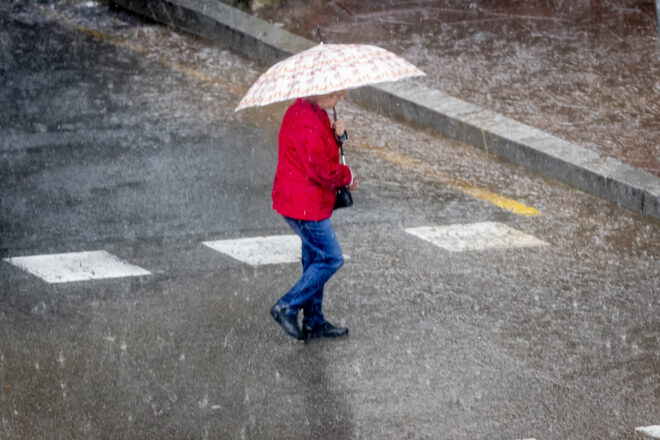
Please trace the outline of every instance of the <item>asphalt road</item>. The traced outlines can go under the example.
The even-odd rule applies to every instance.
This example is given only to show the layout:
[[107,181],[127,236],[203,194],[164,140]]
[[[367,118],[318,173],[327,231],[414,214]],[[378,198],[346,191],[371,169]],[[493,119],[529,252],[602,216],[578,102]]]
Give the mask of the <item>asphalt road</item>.
[[[296,280],[300,272],[294,249],[279,262],[264,264],[285,248],[245,250],[245,243],[226,241],[292,234],[270,206],[270,192],[277,154],[277,131],[285,105],[234,113],[234,106],[265,66],[96,2],[24,2],[0,5],[0,306],[0,438],[253,439],[438,439],[649,439],[660,421],[660,224],[474,150],[348,103],[339,109],[351,133],[346,155],[361,179],[354,208],[337,212],[332,219],[348,260],[327,286],[326,317],[351,329],[349,339],[302,344],[289,339],[267,314],[270,307]],[[65,272],[46,259],[19,258],[69,253]],[[129,272],[108,277],[110,265]],[[234,250],[217,252],[221,243]]]

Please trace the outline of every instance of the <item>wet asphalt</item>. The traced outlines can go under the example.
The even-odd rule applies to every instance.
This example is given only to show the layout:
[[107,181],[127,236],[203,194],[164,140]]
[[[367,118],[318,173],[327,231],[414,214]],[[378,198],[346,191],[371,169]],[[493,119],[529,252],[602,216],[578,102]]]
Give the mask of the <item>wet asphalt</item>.
[[[277,131],[285,105],[233,113],[240,96],[265,67],[226,50],[94,2],[24,2],[0,5],[0,101],[0,251],[2,258],[101,249],[152,272],[147,276],[50,284],[5,261],[0,261],[0,438],[223,439],[438,439],[649,439],[634,428],[660,424],[660,224],[465,146],[347,103],[339,109],[352,133],[346,155],[360,177],[355,206],[332,217],[344,251],[351,258],[327,286],[325,314],[332,321],[350,327],[349,339],[302,344],[287,337],[268,315],[268,308],[298,279],[299,263],[251,266],[205,247],[203,241],[288,234],[286,225],[270,208],[270,189],[275,166]],[[408,228],[496,221],[545,241],[548,246],[450,252],[404,232]],[[537,208],[540,215],[524,217],[467,194],[464,182]]]

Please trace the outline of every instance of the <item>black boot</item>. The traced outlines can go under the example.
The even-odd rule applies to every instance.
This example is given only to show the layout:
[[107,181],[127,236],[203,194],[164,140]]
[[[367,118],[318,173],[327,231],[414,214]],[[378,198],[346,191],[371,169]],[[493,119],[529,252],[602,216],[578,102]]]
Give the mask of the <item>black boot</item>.
[[283,307],[276,303],[270,310],[270,315],[277,321],[287,334],[291,336],[296,339],[301,340],[303,339],[303,334],[302,334],[297,321],[297,316],[286,313],[287,309]]
[[337,327],[326,321],[326,322],[318,326],[311,328],[303,325],[302,331],[302,335],[303,339],[308,340],[318,338],[337,338],[347,336],[349,332],[348,328],[344,327]]

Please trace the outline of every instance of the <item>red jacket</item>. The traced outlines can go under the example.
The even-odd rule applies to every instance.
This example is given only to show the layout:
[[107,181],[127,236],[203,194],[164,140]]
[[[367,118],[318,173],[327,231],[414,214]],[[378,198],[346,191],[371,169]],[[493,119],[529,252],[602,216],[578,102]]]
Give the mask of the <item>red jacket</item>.
[[339,163],[338,147],[333,134],[330,121],[326,112],[315,104],[298,98],[288,109],[283,119],[279,134],[278,162],[272,192],[273,208],[280,214],[287,217],[303,220],[319,221],[329,218],[332,214],[338,188],[347,185],[351,182],[351,173],[348,167]]

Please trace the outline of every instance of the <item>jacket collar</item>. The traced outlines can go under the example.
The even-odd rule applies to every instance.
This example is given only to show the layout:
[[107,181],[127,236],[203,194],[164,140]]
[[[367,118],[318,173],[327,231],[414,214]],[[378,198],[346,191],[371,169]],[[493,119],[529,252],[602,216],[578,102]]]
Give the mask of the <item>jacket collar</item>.
[[315,103],[304,98],[300,98],[299,100],[309,106],[319,118],[322,123],[326,126],[330,126],[330,121],[327,112]]

